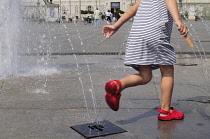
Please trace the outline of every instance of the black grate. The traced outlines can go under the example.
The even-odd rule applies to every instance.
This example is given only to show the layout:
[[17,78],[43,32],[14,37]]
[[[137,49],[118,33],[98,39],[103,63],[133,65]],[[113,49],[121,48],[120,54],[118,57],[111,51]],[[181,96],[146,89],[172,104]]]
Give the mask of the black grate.
[[[125,55],[125,52],[78,52],[74,53],[24,53],[18,54],[21,56],[38,56],[53,55]],[[187,55],[185,54],[190,55],[210,55],[210,52],[176,52],[177,55]]]
[[96,123],[91,123],[87,124],[77,125],[70,127],[71,128],[83,136],[83,137],[88,138],[92,138],[101,136],[105,136],[115,134],[126,132],[127,132],[127,131],[123,129],[108,121],[102,121],[97,123],[95,122]]

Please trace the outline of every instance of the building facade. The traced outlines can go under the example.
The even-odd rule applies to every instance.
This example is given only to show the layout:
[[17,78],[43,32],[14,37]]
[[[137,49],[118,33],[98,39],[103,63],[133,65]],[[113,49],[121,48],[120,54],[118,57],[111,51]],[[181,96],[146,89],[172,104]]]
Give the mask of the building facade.
[[[87,15],[81,14],[80,10],[87,11],[93,11],[98,7],[101,12],[105,12],[110,9],[112,13],[119,9],[123,11],[125,11],[134,4],[137,0],[84,0],[53,0],[51,1],[52,3],[49,2],[50,0],[23,0],[26,10],[27,16],[31,16],[44,18],[48,21],[54,21],[58,19],[59,18],[63,18],[63,20],[67,20],[70,16],[75,17],[81,18]],[[177,0],[178,4],[181,14],[183,13],[183,14],[187,15],[187,18],[192,19],[194,19],[196,14],[198,13],[205,16],[206,17],[210,17],[210,0]],[[46,1],[48,1],[48,2],[47,4]]]

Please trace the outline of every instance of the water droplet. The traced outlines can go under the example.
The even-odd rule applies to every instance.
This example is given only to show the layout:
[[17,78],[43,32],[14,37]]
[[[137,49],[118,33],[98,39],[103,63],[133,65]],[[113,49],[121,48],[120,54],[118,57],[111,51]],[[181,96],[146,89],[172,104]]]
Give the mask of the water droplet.
[[66,27],[66,25],[62,25],[64,26],[65,29]]
[[40,94],[49,94],[46,90],[40,89],[35,89],[37,90],[33,91],[33,93]]

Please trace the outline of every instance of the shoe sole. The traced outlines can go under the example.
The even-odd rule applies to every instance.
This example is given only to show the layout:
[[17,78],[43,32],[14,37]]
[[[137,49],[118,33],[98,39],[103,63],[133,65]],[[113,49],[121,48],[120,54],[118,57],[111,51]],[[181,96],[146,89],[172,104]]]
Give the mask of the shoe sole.
[[167,120],[163,119],[159,119],[158,117],[158,120],[162,121],[166,121],[179,120],[183,120],[185,118],[183,117],[181,118],[174,118]]

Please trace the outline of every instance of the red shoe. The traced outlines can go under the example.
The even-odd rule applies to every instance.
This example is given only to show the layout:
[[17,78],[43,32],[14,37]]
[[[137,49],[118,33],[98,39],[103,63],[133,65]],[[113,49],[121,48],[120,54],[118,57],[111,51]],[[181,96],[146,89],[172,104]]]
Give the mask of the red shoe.
[[[114,81],[110,81],[106,83],[105,88],[106,92],[105,99],[107,104],[112,110],[117,111],[119,108],[119,103],[121,95],[120,93],[121,87],[122,86],[120,81],[118,80],[112,80]],[[119,85],[119,88],[117,88],[117,85]]]
[[176,111],[172,106],[171,108],[173,111],[172,112],[168,111],[166,111],[162,109],[160,109],[159,107],[158,112],[165,114],[167,114],[167,116],[160,116],[160,114],[158,115],[158,119],[161,120],[165,121],[174,120],[175,119],[176,120],[180,120],[184,118],[184,113],[180,111]]

